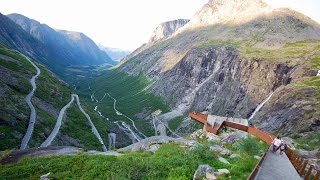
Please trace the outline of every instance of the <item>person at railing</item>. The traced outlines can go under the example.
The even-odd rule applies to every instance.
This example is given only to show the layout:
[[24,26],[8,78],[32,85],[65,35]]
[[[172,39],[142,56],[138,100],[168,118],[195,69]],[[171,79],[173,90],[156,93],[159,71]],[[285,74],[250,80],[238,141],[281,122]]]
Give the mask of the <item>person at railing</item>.
[[278,135],[272,142],[273,150],[275,152],[279,149],[282,143],[281,139]]
[[284,151],[288,150],[287,149],[287,145],[285,141],[283,140],[281,140],[280,151],[280,155],[282,155]]

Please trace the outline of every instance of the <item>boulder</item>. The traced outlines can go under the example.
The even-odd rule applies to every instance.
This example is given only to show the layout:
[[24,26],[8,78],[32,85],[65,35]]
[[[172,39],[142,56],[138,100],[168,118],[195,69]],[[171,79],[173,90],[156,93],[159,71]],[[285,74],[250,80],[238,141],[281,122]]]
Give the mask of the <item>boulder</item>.
[[209,165],[205,164],[206,165],[199,165],[197,169],[194,174],[193,179],[194,180],[201,180],[205,177],[208,180],[215,180],[216,178],[216,177],[213,170]]
[[231,153],[230,158],[237,158],[241,156],[237,154],[236,154],[232,154]]
[[223,163],[228,164],[230,164],[226,159],[222,157],[218,157],[218,160]]
[[201,129],[198,130],[194,132],[190,135],[190,138],[195,140],[200,139],[202,139],[205,135],[204,136],[204,131]]
[[247,134],[247,133],[240,131],[234,131],[236,132],[231,132],[222,134],[222,138],[223,137],[221,142],[222,144],[233,143],[246,136]]
[[148,150],[147,148],[147,151],[150,151],[154,153],[155,152],[160,148],[160,145],[158,144],[154,144],[150,146]]
[[48,178],[50,174],[50,172],[46,174],[45,174],[40,177],[40,180],[49,180],[49,178]]
[[228,174],[231,172],[227,169],[218,169],[218,172],[215,172],[217,175]]
[[233,153],[231,151],[218,145],[212,145],[214,146],[210,146],[210,150],[216,152],[218,152],[223,155],[230,155]]
[[215,141],[215,142],[220,140],[220,137],[212,133],[208,132],[206,135],[206,137],[208,140],[209,141]]

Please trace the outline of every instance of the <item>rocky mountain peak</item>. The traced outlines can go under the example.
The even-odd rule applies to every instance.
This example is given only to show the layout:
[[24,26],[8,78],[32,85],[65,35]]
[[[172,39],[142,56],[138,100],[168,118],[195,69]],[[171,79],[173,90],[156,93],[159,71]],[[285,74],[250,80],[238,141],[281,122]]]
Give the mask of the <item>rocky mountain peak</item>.
[[205,5],[204,5],[202,9],[195,14],[190,23],[188,27],[196,27],[216,24],[222,23],[221,24],[229,23],[238,24],[242,23],[247,22],[261,15],[272,11],[272,8],[267,4],[261,0],[211,0]]
[[176,19],[178,20],[169,21],[162,23],[155,29],[149,41],[149,43],[152,43],[164,38],[168,37],[175,32],[180,28],[182,27],[190,21],[191,20],[185,19]]

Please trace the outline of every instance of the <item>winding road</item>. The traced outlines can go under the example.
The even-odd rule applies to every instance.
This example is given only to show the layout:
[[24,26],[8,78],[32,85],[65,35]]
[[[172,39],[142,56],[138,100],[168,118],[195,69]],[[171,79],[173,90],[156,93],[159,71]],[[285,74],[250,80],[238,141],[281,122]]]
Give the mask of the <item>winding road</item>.
[[84,114],[88,121],[92,129],[93,134],[96,136],[100,143],[104,151],[107,151],[107,149],[98,131],[91,120],[90,116],[86,113],[82,107],[80,102],[79,99],[78,95],[74,94],[71,96],[74,96],[76,98],[77,104],[81,112]]
[[61,109],[55,125],[55,126],[53,130],[49,136],[40,146],[41,147],[45,147],[49,146],[58,133],[61,126],[62,120],[63,117],[67,108],[72,104],[74,100],[74,96],[72,95],[71,94],[71,98],[70,102]]
[[62,119],[64,115],[67,108],[69,108],[72,103],[73,103],[74,99],[76,99],[78,107],[83,114],[84,114],[92,129],[93,134],[96,136],[99,141],[100,145],[101,144],[103,151],[107,151],[107,149],[98,131],[91,120],[90,116],[85,112],[81,105],[79,98],[77,94],[72,94],[71,97],[71,101],[65,106],[61,109],[55,126],[53,130],[49,136],[41,145],[41,147],[45,147],[49,146],[54,139],[58,133],[62,123]]
[[30,109],[31,115],[30,113],[29,123],[26,134],[24,136],[21,144],[20,149],[23,150],[26,148],[29,141],[31,137],[33,132],[34,126],[36,119],[36,112],[34,107],[31,101],[32,98],[36,89],[36,85],[35,81],[38,76],[39,76],[41,72],[39,68],[26,56],[22,54],[20,55],[24,56],[27,59],[36,70],[37,72],[30,80],[30,82],[32,86],[32,91],[26,96],[25,100],[28,105]]
[[[138,142],[141,141],[142,138],[138,137],[135,132],[133,132],[129,125],[128,126],[125,122],[121,121],[120,120],[121,124],[120,126],[118,121],[113,122],[122,130],[130,137],[131,137],[132,141],[132,143],[135,143],[134,139],[135,140]],[[129,132],[126,131],[128,130]]]
[[146,136],[140,131],[139,131],[135,125],[134,121],[130,118],[124,114],[120,112],[116,109],[116,104],[117,100],[114,98],[108,93],[107,94],[108,96],[114,100],[114,110],[118,116],[123,116],[130,120],[131,121],[134,128],[138,133],[140,135],[144,137],[144,138],[148,137]]
[[168,126],[155,116],[154,116],[156,120],[160,122],[162,124],[173,134],[179,138],[181,138],[181,136],[180,136],[170,129]]

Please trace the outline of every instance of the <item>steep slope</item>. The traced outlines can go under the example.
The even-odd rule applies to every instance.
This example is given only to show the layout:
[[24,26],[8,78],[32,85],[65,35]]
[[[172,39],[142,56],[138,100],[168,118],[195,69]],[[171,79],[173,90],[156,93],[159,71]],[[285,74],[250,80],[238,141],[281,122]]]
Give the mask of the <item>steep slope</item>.
[[[28,126],[30,111],[25,99],[31,90],[30,78],[36,74],[36,70],[24,56],[11,49],[1,46],[0,51],[0,72],[1,76],[0,81],[0,108],[0,150],[10,149],[19,147],[23,137],[26,132]],[[35,81],[37,87],[35,93],[31,98],[31,102],[35,108],[36,116],[33,133],[28,144],[29,147],[39,147],[42,142],[49,136],[56,122],[60,109],[70,101],[71,97],[71,91],[67,85],[61,81],[43,66],[37,64],[41,71],[41,73]],[[51,145],[68,145],[101,150],[100,143],[92,133],[91,128],[83,115],[74,103],[67,111],[57,137]],[[107,142],[107,135],[104,130],[111,126],[97,115],[88,110],[88,106],[84,99],[81,99],[82,105],[86,111],[91,117],[91,119],[97,128],[105,142]]]
[[166,38],[173,34],[174,33],[180,28],[187,24],[190,20],[186,19],[176,19],[178,20],[169,21],[162,23],[154,30],[152,35],[150,39],[149,38],[149,43],[154,43],[164,38]]
[[57,60],[59,64],[64,63],[68,65],[90,65],[97,64],[106,63],[114,64],[114,63],[107,54],[100,50],[96,44],[88,37],[82,33],[61,30],[57,31],[50,27],[45,24],[41,24],[37,21],[28,18],[22,15],[18,14],[9,14],[8,17],[20,26],[27,32],[37,39],[44,43],[49,49],[53,49],[53,52],[55,52],[54,56]]
[[[266,106],[271,108],[262,109],[252,121],[267,130],[288,134],[319,129],[318,117],[319,107],[316,98],[319,94],[317,85],[318,77],[314,77],[319,67],[320,27],[318,23],[299,13],[289,9],[272,9],[260,0],[246,0],[216,1],[212,0],[201,9],[188,24],[181,28],[167,39],[160,41],[149,47],[132,54],[118,69],[133,75],[142,73],[156,82],[148,89],[156,95],[163,97],[166,103],[170,105],[175,111],[175,116],[181,115],[191,110],[202,111],[208,110],[211,114],[248,118],[257,106],[261,102],[273,91],[276,91]],[[293,97],[299,93],[299,98]],[[292,112],[285,115],[282,112]],[[298,119],[303,120],[302,124]]]
[[23,29],[8,18],[0,13],[0,19],[1,25],[0,30],[1,28],[0,35],[0,43],[7,46],[7,47],[19,49],[17,50],[22,51],[31,56],[35,56],[46,57],[46,53],[50,53],[50,50],[45,47],[44,44],[39,41],[28,33],[23,30]]
[[135,56],[142,52],[143,51],[149,48],[158,42],[167,38],[176,33],[186,25],[190,20],[184,19],[178,19],[176,20],[169,21],[159,24],[161,25],[157,26],[153,33],[148,42],[142,45],[134,51],[128,56],[121,61],[118,65],[118,66]]

